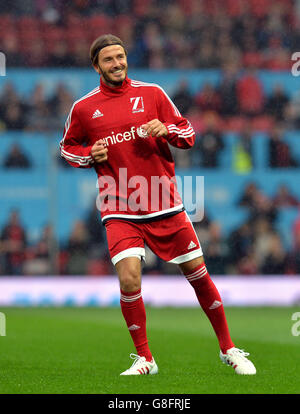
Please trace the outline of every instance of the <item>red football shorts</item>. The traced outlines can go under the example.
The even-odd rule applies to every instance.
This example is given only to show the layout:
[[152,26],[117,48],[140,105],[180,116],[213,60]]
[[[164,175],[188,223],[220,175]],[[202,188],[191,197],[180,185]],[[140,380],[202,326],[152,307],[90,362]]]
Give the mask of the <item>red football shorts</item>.
[[145,260],[145,244],[159,257],[163,260],[171,263],[180,264],[203,255],[199,240],[192,224],[186,212],[184,211],[170,217],[155,221],[143,223],[139,223],[116,219],[108,220],[105,224],[107,235],[108,246],[112,262],[114,265],[125,257],[138,257]]

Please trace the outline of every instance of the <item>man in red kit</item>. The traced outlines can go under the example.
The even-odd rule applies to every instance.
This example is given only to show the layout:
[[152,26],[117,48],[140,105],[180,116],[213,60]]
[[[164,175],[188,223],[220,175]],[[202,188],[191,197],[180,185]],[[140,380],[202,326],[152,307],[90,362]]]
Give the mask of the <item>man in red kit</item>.
[[221,298],[206,269],[200,244],[191,222],[185,210],[176,185],[174,163],[168,144],[183,149],[192,148],[196,136],[191,125],[180,113],[163,89],[157,85],[128,79],[127,52],[121,39],[112,35],[102,35],[93,42],[90,49],[90,55],[93,66],[100,76],[100,85],[89,93],[74,103],[66,122],[63,139],[60,143],[61,154],[73,167],[95,168],[98,177],[101,217],[106,228],[109,251],[119,277],[121,310],[138,354],[130,354],[134,361],[131,367],[120,374],[127,375],[157,374],[158,368],[149,348],[146,330],[146,314],[141,292],[141,261],[145,256],[145,244],[164,261],[177,264],[194,289],[199,302],[211,323],[220,345],[220,357],[223,362],[233,367],[238,374],[256,374],[255,366],[246,358],[248,353],[236,348],[230,337]]

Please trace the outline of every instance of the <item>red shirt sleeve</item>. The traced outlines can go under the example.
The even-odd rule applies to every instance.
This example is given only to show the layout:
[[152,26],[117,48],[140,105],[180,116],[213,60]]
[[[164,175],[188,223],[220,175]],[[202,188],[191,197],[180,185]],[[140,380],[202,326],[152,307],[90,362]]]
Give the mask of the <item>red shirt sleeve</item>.
[[168,95],[164,91],[162,88],[158,87],[156,90],[156,99],[159,117],[159,120],[164,123],[168,130],[168,135],[164,137],[171,145],[178,148],[185,149],[191,148],[194,144],[195,140],[195,133],[193,128],[189,121],[181,115],[179,111]]
[[79,118],[78,111],[75,103],[70,112],[64,127],[64,133],[63,138],[60,143],[60,152],[62,157],[66,159],[69,164],[74,167],[81,168],[90,168],[94,165],[94,161],[91,155],[91,146],[85,146],[86,140],[86,135]]

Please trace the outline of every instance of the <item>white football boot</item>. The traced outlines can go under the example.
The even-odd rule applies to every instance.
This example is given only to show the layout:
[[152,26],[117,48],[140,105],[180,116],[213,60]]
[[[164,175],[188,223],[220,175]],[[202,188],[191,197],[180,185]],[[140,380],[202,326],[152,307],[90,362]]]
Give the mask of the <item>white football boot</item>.
[[233,367],[236,373],[242,375],[252,375],[256,374],[256,369],[254,365],[251,361],[246,358],[250,354],[242,350],[234,347],[227,350],[226,354],[223,354],[221,350],[220,353],[220,358],[222,362],[228,365]]
[[135,359],[131,367],[125,371],[120,374],[121,375],[146,375],[151,374],[149,375],[157,374],[158,372],[158,367],[153,357],[151,362],[147,361],[145,357],[141,357],[138,355],[131,353],[130,356],[131,359]]

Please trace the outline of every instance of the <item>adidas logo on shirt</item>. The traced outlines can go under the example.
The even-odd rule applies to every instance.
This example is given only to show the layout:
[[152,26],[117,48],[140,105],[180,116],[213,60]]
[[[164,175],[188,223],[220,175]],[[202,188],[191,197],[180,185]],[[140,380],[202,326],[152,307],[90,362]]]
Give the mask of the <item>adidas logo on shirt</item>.
[[97,117],[102,117],[103,115],[98,108],[94,113],[92,117],[92,119],[99,118]]
[[196,245],[193,241],[191,241],[188,247],[188,251],[189,250],[193,248],[197,246]]

